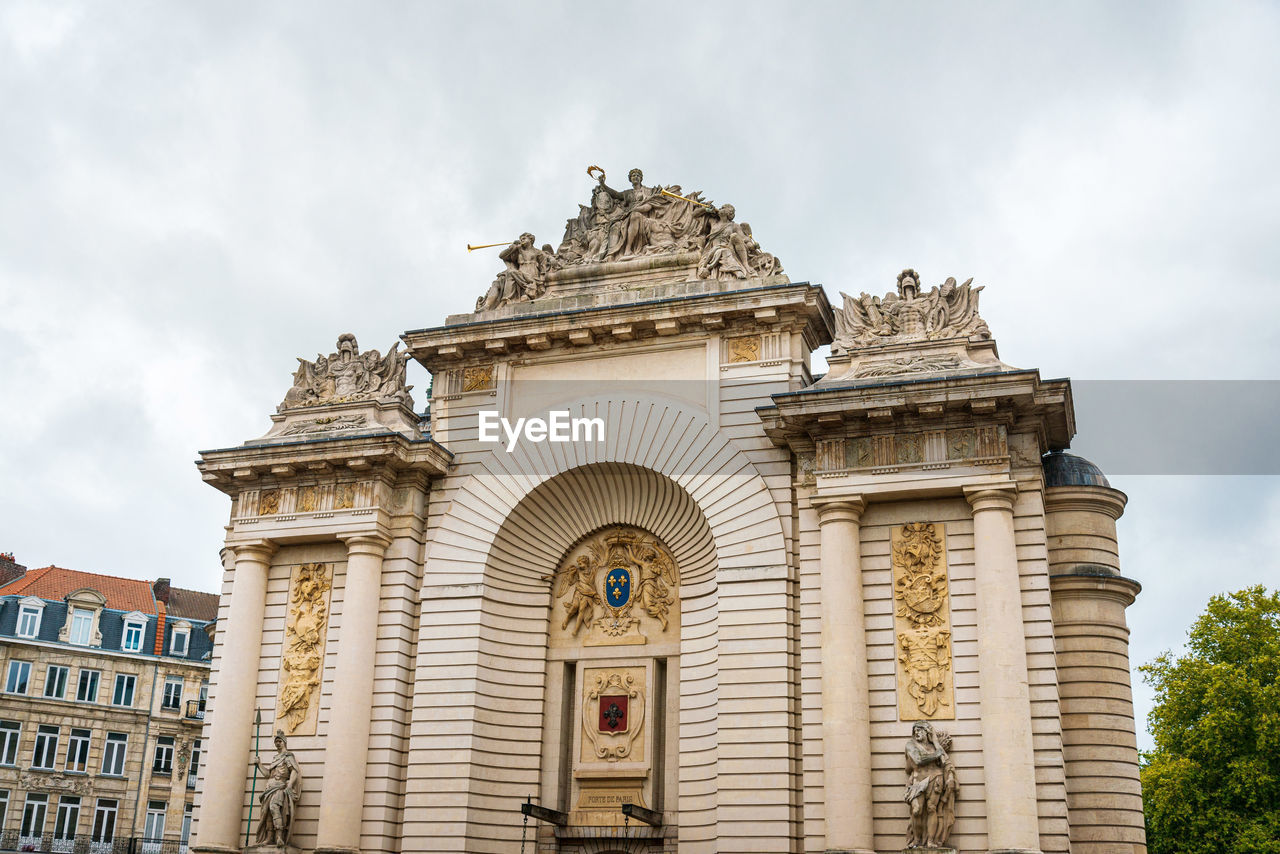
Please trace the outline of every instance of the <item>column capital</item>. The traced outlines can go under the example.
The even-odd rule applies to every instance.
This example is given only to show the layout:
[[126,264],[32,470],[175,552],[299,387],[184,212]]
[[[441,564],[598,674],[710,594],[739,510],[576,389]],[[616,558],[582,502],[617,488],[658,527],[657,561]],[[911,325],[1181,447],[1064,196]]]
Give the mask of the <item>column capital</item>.
[[965,497],[975,512],[987,510],[1001,510],[1012,512],[1013,507],[1017,492],[1017,485],[1013,482],[1006,483],[984,484],[963,487]]
[[817,512],[820,526],[835,521],[859,522],[867,504],[862,495],[813,497],[810,502]]
[[230,552],[235,563],[239,563],[243,559],[267,563],[277,550],[278,544],[268,539],[258,539],[237,542],[227,544],[224,550]]
[[391,542],[391,538],[381,533],[362,533],[343,537],[348,549],[348,555],[365,554],[382,558]]

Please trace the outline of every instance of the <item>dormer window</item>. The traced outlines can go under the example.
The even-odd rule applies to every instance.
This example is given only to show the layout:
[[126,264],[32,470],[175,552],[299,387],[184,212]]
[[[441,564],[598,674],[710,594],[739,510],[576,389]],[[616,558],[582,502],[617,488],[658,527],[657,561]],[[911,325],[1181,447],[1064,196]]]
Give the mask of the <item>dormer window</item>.
[[16,635],[22,638],[34,638],[38,635],[45,603],[40,599],[33,597],[26,597],[20,603]]
[[145,632],[146,620],[145,615],[135,612],[125,616],[121,647],[122,651],[141,652]]
[[81,608],[72,608],[69,642],[76,645],[89,646],[91,638],[94,612]]
[[98,591],[90,588],[82,588],[67,595],[66,600],[67,609],[65,622],[57,635],[59,641],[85,647],[102,647],[102,639],[100,619],[106,604],[106,597]]
[[173,624],[171,632],[170,654],[176,656],[186,656],[189,650],[190,632],[190,625],[184,622]]

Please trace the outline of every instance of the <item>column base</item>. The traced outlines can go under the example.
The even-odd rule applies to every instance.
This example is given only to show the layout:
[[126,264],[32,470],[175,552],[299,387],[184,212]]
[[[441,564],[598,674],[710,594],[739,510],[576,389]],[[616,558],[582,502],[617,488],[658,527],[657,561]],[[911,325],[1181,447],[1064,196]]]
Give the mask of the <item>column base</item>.
[[255,843],[243,849],[244,854],[304,854],[301,849],[291,845],[278,845],[271,843]]
[[826,848],[823,854],[876,854],[873,850],[866,849],[846,848]]
[[902,849],[902,854],[958,854],[957,849],[947,846],[920,846],[918,847]]
[[1001,848],[997,849],[990,849],[989,854],[1043,854],[1040,849],[1016,848]]

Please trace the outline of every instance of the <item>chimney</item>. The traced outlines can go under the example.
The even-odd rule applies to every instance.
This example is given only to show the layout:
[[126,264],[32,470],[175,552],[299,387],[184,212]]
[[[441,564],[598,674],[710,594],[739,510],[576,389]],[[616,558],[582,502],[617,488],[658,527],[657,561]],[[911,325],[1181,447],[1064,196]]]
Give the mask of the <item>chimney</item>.
[[7,584],[24,576],[27,568],[16,563],[15,557],[12,552],[0,552],[0,586]]
[[170,578],[160,578],[153,582],[153,593],[155,598],[160,602],[168,604],[170,596]]

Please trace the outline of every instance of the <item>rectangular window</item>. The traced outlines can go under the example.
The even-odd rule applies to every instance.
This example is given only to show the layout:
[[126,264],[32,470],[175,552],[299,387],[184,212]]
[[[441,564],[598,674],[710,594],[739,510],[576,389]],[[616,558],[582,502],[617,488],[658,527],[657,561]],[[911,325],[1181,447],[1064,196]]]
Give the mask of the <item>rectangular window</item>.
[[77,694],[77,702],[97,703],[100,671],[83,669],[80,672]]
[[38,727],[32,759],[32,768],[44,770],[52,770],[55,766],[60,730],[60,726],[40,725]]
[[128,674],[117,674],[115,682],[112,704],[119,706],[132,706],[136,677]]
[[6,687],[7,693],[26,694],[31,671],[31,662],[14,660],[9,663]]
[[55,841],[54,850],[68,852],[72,850],[71,846],[59,846],[57,842],[69,842],[74,839],[78,826],[81,803],[81,798],[77,796],[62,795],[60,799],[56,816],[53,835]]
[[198,781],[198,775],[201,761],[202,747],[202,739],[195,739],[192,749],[188,771],[187,789],[195,789]]
[[25,802],[19,840],[21,846],[38,844],[44,829],[47,814],[48,796],[44,794],[28,793]]
[[11,721],[0,721],[0,765],[12,766],[16,765],[21,729],[20,723]]
[[35,638],[38,634],[41,620],[42,608],[30,605],[24,605],[20,608],[17,632],[18,637],[29,638]]
[[120,777],[124,775],[125,757],[127,746],[127,734],[121,733],[108,733],[104,749],[101,774]]
[[160,774],[171,774],[173,761],[175,738],[168,736],[158,736],[154,755],[153,772]]
[[51,665],[47,669],[44,690],[44,697],[49,698],[64,699],[69,673],[69,668],[65,666]]
[[137,652],[141,650],[144,630],[144,624],[136,622],[129,622],[125,624],[122,646],[122,650]]
[[91,740],[91,730],[72,728],[70,734],[65,771],[70,772],[87,772],[87,762]]
[[99,798],[96,805],[91,838],[91,842],[114,842],[114,837],[118,804],[117,800]]
[[0,828],[4,827],[6,822],[9,803],[9,790],[0,790]]
[[162,703],[162,709],[175,710],[180,709],[182,696],[183,680],[182,676],[168,676],[165,681]]
[[164,833],[165,815],[167,808],[167,803],[162,801],[149,801],[144,828],[144,843],[148,841],[159,842],[163,840]]
[[182,656],[187,655],[189,642],[189,631],[185,628],[174,629],[172,634],[171,647],[171,655]]
[[69,639],[70,643],[83,646],[90,646],[93,618],[93,612],[89,610],[80,608],[73,608]]

